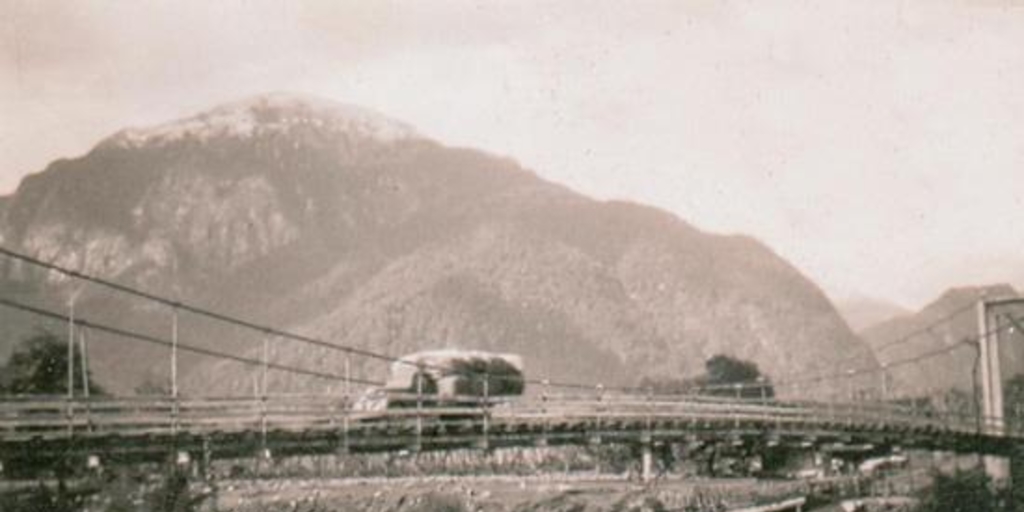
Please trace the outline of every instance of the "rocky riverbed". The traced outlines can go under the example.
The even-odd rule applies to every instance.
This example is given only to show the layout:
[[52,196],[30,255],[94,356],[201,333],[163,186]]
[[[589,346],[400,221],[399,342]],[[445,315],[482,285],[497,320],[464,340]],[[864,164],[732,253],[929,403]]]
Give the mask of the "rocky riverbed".
[[664,481],[652,486],[610,478],[577,478],[563,479],[490,477],[486,478],[437,478],[316,481],[285,480],[224,483],[203,505],[209,510],[240,512],[290,512],[299,511],[320,512],[357,510],[375,512],[573,512],[605,511],[626,512],[681,510],[698,512],[727,510],[783,497],[800,495],[801,484],[791,482],[723,481]]

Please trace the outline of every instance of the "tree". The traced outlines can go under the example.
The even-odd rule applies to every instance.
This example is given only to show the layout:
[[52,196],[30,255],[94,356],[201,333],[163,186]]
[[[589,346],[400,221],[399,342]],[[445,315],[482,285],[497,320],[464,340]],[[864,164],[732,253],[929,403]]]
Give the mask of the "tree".
[[474,358],[453,360],[451,373],[459,376],[456,382],[455,393],[461,395],[480,396],[484,395],[484,382],[487,382],[487,395],[494,396],[519,395],[523,393],[525,384],[522,372],[511,363],[499,357],[491,358]]
[[724,355],[716,355],[705,361],[705,374],[692,378],[653,378],[645,377],[639,381],[639,386],[656,394],[691,394],[695,393],[735,397],[737,392],[735,387],[738,383],[740,396],[744,398],[762,398],[762,392],[765,398],[775,397],[774,389],[769,380],[763,376],[755,363]]
[[[1004,385],[1004,415],[1010,428],[1018,427],[1024,424],[1024,374],[1016,374]],[[1010,457],[1011,471],[1015,477],[1011,479],[1011,493],[1010,497],[1015,504],[1024,504],[1024,478],[1020,478],[1019,475],[1024,475],[1024,460],[1019,457]]]
[[1019,422],[1024,420],[1024,375],[1020,374],[1016,374],[1004,385],[1004,414],[1006,418]]
[[708,359],[705,364],[706,380],[709,394],[724,395],[731,395],[736,393],[728,388],[732,385],[740,385],[740,395],[745,398],[753,398],[760,397],[763,391],[765,397],[774,397],[774,390],[769,381],[763,377],[758,367],[755,363],[719,354]]
[[[3,370],[4,380],[0,391],[10,394],[67,394],[67,379],[68,351],[66,341],[47,331],[40,331],[20,341]],[[81,377],[81,351],[76,343],[73,353],[73,359],[75,376],[73,386],[76,394],[83,393],[83,381]],[[90,386],[90,393],[100,395],[105,393],[100,387],[94,384],[91,374],[87,368],[87,375]]]
[[708,383],[712,385],[753,382],[760,376],[760,372],[756,364],[751,362],[742,360],[724,355],[715,355],[706,361],[705,366],[708,379]]
[[1008,509],[1005,501],[1005,497],[993,492],[991,482],[987,475],[982,470],[971,470],[967,471],[958,471],[951,475],[947,475],[939,473],[935,474],[933,484],[920,495],[920,503],[917,512],[1001,512]]

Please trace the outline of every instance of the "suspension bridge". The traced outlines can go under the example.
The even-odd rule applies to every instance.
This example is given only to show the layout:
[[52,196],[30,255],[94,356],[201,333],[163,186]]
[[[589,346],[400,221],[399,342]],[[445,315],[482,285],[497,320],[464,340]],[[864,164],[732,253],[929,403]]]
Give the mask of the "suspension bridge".
[[[653,447],[681,443],[728,444],[756,451],[788,446],[838,452],[859,448],[866,453],[898,448],[987,455],[990,473],[1005,479],[1007,457],[1017,457],[1024,445],[1024,423],[1003,414],[999,351],[1000,333],[1020,329],[1020,318],[996,313],[1021,299],[982,301],[975,307],[980,332],[973,340],[894,361],[884,367],[856,368],[830,374],[801,376],[771,383],[773,387],[814,385],[879,372],[883,389],[878,400],[793,401],[767,396],[764,382],[734,385],[736,396],[678,395],[657,394],[648,389],[604,387],[600,384],[526,380],[537,392],[513,399],[488,395],[440,398],[415,390],[400,398],[405,407],[375,411],[356,408],[357,388],[383,383],[351,375],[349,358],[364,358],[393,363],[402,361],[393,355],[342,345],[211,311],[0,248],[0,256],[75,280],[91,283],[168,309],[172,319],[169,339],[76,316],[73,298],[64,312],[1,297],[0,306],[67,324],[67,396],[9,396],[0,401],[0,462],[5,467],[72,460],[114,460],[124,463],[166,460],[170,452],[200,462],[273,453],[277,455],[366,453],[562,445],[625,444],[639,446],[644,474],[650,476]],[[170,348],[171,388],[167,395],[142,397],[89,396],[86,332],[99,332],[137,342],[161,345]],[[942,412],[892,400],[886,372],[967,347],[977,347],[981,406],[974,413]],[[234,361],[262,371],[262,388],[251,397],[182,397],[177,382],[179,351]],[[238,355],[180,341],[177,316],[184,312],[259,333],[263,340],[262,357]],[[344,372],[333,373],[276,362],[269,358],[268,343],[274,336],[342,353],[345,358]],[[269,369],[343,383],[344,392],[318,395],[275,395],[267,391],[266,376]],[[742,392],[749,385],[761,388],[760,397]],[[964,308],[938,321],[943,322],[971,310]],[[890,344],[902,344],[918,333],[913,333]],[[495,376],[472,375],[489,383]],[[76,378],[84,380],[76,395]],[[77,345],[83,357],[74,358]]]

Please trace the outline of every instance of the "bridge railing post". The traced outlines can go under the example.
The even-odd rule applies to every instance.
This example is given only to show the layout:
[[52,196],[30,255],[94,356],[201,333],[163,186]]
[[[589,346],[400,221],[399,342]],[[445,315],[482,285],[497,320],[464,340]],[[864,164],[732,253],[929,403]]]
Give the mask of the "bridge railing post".
[[483,386],[482,417],[483,445],[485,449],[489,448],[489,421],[490,379],[489,374],[485,371],[483,381]]
[[833,387],[833,391],[827,401],[826,406],[827,408],[828,422],[833,425],[837,423],[837,417],[838,417],[836,408],[839,398],[838,393],[835,392]]
[[542,438],[544,443],[548,443],[548,435],[550,431],[550,419],[548,415],[548,406],[550,381],[547,378],[542,380],[541,402],[542,426],[541,424],[542,432]]
[[1011,421],[1008,426],[1008,430],[1014,435],[1019,435],[1021,432],[1021,423],[1022,413],[1024,413],[1024,406],[1020,403],[1015,403],[1013,407],[1013,413],[1010,420]]
[[[763,418],[762,423],[765,428],[767,428],[771,421],[772,414],[768,407],[767,386],[767,378],[762,375],[757,377],[756,381],[759,387],[760,399],[760,405],[762,409],[761,417]],[[778,425],[778,418],[776,418],[776,428]]]
[[734,427],[738,429],[740,425],[740,418],[741,406],[743,383],[736,383],[732,385],[734,386],[735,396],[736,402],[732,405],[732,410],[734,418]]
[[74,436],[75,408],[74,399],[69,397],[65,397],[65,409],[64,407],[66,426],[66,434],[69,439]]
[[651,436],[652,430],[654,406],[653,399],[653,387],[649,385],[646,389],[646,406],[645,429],[648,436]]
[[848,378],[847,382],[848,388],[848,400],[846,408],[847,422],[848,427],[852,429],[854,425],[855,421],[856,406],[855,402],[854,381],[855,371],[852,369],[848,369],[846,373]]
[[881,386],[881,401],[883,404],[888,402],[889,398],[890,390],[890,385],[889,368],[887,363],[882,365],[880,370]]
[[924,413],[924,409],[920,403],[916,400],[912,400],[912,414],[916,428],[926,427],[928,423],[928,420]]
[[549,399],[549,391],[550,381],[547,379],[543,379],[541,383],[542,387],[541,396],[541,412],[545,415],[547,412],[547,403]]

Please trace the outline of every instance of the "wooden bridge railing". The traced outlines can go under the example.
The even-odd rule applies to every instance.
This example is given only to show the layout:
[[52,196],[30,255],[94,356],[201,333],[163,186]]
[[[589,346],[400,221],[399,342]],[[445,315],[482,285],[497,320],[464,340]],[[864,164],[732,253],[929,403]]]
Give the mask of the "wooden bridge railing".
[[71,400],[53,397],[24,397],[0,401],[0,440],[82,436],[166,434],[175,430],[188,433],[326,429],[355,428],[367,420],[403,421],[451,418],[487,418],[496,422],[628,422],[647,426],[668,420],[709,421],[725,426],[756,425],[766,428],[812,427],[836,431],[886,428],[1024,438],[1020,424],[999,425],[976,416],[925,412],[901,405],[864,403],[777,402],[772,400],[621,395],[586,395],[480,399],[468,396],[442,400],[414,395],[402,398],[403,407],[376,411],[359,410],[343,395],[283,395],[252,398],[214,398],[173,400],[167,397],[103,398]]

